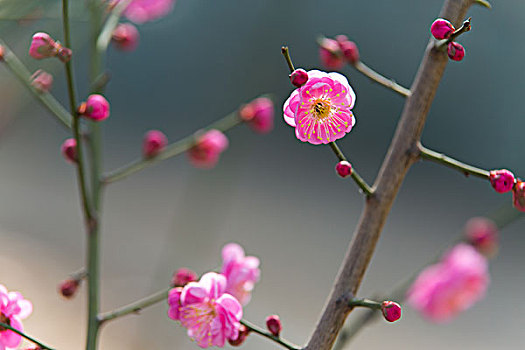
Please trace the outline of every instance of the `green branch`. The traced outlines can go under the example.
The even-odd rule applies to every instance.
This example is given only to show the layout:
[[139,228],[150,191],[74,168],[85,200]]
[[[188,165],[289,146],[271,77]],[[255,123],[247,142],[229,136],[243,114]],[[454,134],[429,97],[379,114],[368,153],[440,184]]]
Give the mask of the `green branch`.
[[409,97],[411,94],[410,90],[402,86],[397,83],[392,79],[387,78],[375,71],[366,65],[361,61],[357,61],[353,66],[360,72],[366,76],[373,81],[382,85],[405,97]]
[[280,337],[275,336],[269,332],[245,320],[240,320],[241,324],[243,325],[253,332],[258,334],[271,340],[277,343],[290,350],[301,350],[302,348]]
[[8,329],[16,333],[21,336],[37,345],[41,348],[45,350],[54,350],[54,349],[44,344],[32,337],[14,328],[8,324],[1,322],[0,323],[0,328],[3,328]]
[[115,319],[133,313],[137,313],[145,308],[153,305],[168,298],[168,294],[172,287],[168,288],[169,289],[162,290],[144,298],[124,306],[113,311],[102,314],[98,316],[99,323],[101,323]]

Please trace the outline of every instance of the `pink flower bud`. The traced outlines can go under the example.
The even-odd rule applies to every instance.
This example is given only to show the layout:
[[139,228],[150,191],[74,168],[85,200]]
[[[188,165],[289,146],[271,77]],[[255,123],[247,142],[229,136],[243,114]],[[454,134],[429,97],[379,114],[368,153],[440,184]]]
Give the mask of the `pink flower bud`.
[[75,139],[73,138],[69,138],[65,140],[61,146],[61,152],[63,156],[67,161],[71,163],[75,163],[77,160],[77,143]]
[[432,24],[430,29],[431,33],[436,39],[440,40],[449,38],[455,30],[454,26],[447,20],[439,18],[432,23]]
[[241,324],[241,325],[238,332],[238,336],[235,340],[229,339],[228,340],[229,344],[232,346],[240,346],[245,340],[249,334],[250,333],[250,329],[245,326]]
[[31,84],[34,88],[40,92],[47,92],[51,89],[53,81],[53,76],[50,74],[44,71],[39,69],[32,75],[31,80]]
[[274,110],[273,101],[265,97],[261,97],[254,100],[242,107],[239,113],[241,119],[248,123],[249,126],[255,131],[259,133],[267,133],[273,129]]
[[493,256],[497,252],[498,246],[498,229],[493,221],[483,217],[476,217],[470,219],[466,224],[465,229],[465,233],[467,241],[479,251],[486,256]]
[[327,38],[323,38],[320,44],[319,54],[321,62],[326,68],[331,69],[337,70],[342,68],[344,64],[344,57],[342,52],[337,41],[332,39]]
[[505,169],[495,170],[490,171],[489,175],[489,179],[492,186],[496,192],[501,193],[505,193],[511,191],[513,187],[516,180],[513,173]]
[[58,51],[57,56],[61,62],[65,63],[69,62],[72,56],[72,50],[68,48],[58,45]]
[[58,289],[60,294],[64,297],[68,299],[72,298],[76,293],[80,284],[81,283],[77,280],[73,279],[68,279],[61,282]]
[[4,47],[0,45],[0,61],[3,61],[5,53],[5,51]]
[[133,25],[129,23],[124,23],[117,26],[113,32],[112,36],[112,40],[116,48],[123,51],[131,51],[135,50],[138,44],[139,38],[139,34],[137,28]]
[[308,80],[308,73],[303,69],[300,68],[293,71],[289,76],[292,84],[297,87],[300,87],[305,84]]
[[358,62],[359,60],[359,52],[357,46],[354,42],[347,40],[345,41],[339,42],[339,45],[344,57],[350,64],[354,64]]
[[177,287],[182,287],[189,283],[190,282],[196,281],[198,278],[197,274],[192,270],[185,268],[179,268],[174,274],[172,280],[171,285]]
[[109,116],[110,112],[109,110],[110,106],[108,101],[101,95],[97,94],[93,94],[88,97],[87,101],[80,106],[78,112],[81,116],[82,115],[87,118],[91,119],[95,121],[100,121],[105,119]]
[[390,322],[394,322],[400,319],[402,314],[402,310],[400,305],[398,303],[391,301],[383,301],[382,305],[381,306],[381,310],[385,319]]
[[143,154],[145,158],[149,158],[154,157],[160,152],[165,149],[168,142],[166,135],[160,131],[156,130],[149,130],[145,135],[143,141]]
[[39,32],[33,35],[32,40],[29,51],[30,56],[36,59],[41,59],[56,56],[58,53],[57,45],[55,41],[46,33]]
[[217,164],[220,155],[228,146],[228,139],[221,131],[213,129],[197,137],[196,143],[188,152],[188,156],[192,164],[197,167],[205,169],[213,168]]
[[271,315],[266,318],[266,326],[270,333],[276,337],[279,337],[280,333],[282,329],[282,325],[279,316],[275,315]]
[[340,161],[336,166],[336,170],[337,174],[343,178],[350,176],[352,173],[352,168],[351,164],[347,161]]
[[456,42],[450,42],[447,49],[447,53],[450,59],[457,61],[461,61],[464,57],[465,55],[465,51],[464,47],[460,44]]
[[514,207],[519,210],[523,212],[525,212],[525,182],[520,181],[518,180],[514,187],[513,192],[513,199]]

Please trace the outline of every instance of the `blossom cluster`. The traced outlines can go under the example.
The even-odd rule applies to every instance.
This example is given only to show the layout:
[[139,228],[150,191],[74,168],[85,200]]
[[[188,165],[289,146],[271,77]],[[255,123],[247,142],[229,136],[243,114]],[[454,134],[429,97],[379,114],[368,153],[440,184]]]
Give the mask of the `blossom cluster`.
[[[6,324],[19,331],[23,332],[23,326],[21,321],[29,316],[32,312],[32,306],[31,302],[27,300],[18,292],[9,292],[5,286],[0,285],[0,322]],[[22,338],[20,335],[4,327],[0,326],[0,350],[4,350],[7,348],[16,348],[21,344]]]
[[168,316],[172,319],[180,322],[183,327],[187,328],[187,335],[195,340],[200,347],[205,348],[212,346],[224,347],[226,341],[235,343],[241,335],[245,336],[240,323],[243,313],[242,307],[248,303],[255,283],[260,279],[259,258],[251,256],[245,256],[244,251],[238,244],[230,243],[223,248],[222,253],[223,263],[220,273],[212,272],[205,273],[198,282],[193,280],[197,277],[186,269],[177,272],[174,280],[176,287],[169,292],[168,301],[169,307]]

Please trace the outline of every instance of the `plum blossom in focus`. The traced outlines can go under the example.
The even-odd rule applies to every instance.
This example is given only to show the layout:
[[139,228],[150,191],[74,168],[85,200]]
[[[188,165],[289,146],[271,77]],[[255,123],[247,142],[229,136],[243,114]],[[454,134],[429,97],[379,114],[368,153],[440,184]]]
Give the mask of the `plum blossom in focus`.
[[327,144],[343,137],[351,130],[355,123],[355,119],[351,110],[355,103],[355,93],[344,76],[334,72],[328,73],[311,69],[308,73],[309,79],[305,85],[293,91],[284,104],[283,109],[285,122],[296,128],[296,136],[299,140],[313,144]]
[[429,266],[421,272],[407,293],[407,303],[419,311],[425,317],[431,321],[438,322],[445,322],[450,320],[460,312],[466,310],[483,297],[488,286],[489,282],[488,263],[485,257],[469,244],[460,243],[448,252],[439,263]]
[[[130,20],[136,23],[140,24],[149,21],[155,20],[162,17],[166,16],[172,9],[176,0],[131,0],[129,4],[124,11],[124,15]],[[121,0],[116,0],[114,4],[118,4]]]
[[168,302],[170,306],[168,313],[169,317],[180,322],[188,331],[188,336],[195,340],[202,349],[211,346],[224,347],[226,340],[234,340],[238,338],[241,325],[240,323],[243,313],[242,307],[237,299],[231,295],[226,293],[226,277],[220,274],[210,272],[203,275],[199,282],[190,282],[184,288],[178,287],[171,290],[168,297]]
[[207,169],[212,168],[217,164],[220,155],[228,146],[228,139],[220,130],[213,129],[197,137],[197,140],[195,144],[188,152],[188,156],[192,164],[197,167]]
[[[27,318],[32,312],[32,304],[27,300],[18,292],[10,292],[2,285],[0,285],[0,322],[7,324],[20,331],[23,331],[21,320]],[[0,350],[4,350],[6,348],[15,348],[19,346],[22,340],[21,336],[10,330],[4,328],[0,326]]]
[[222,248],[222,256],[223,262],[221,272],[227,279],[227,283],[226,292],[232,295],[240,301],[242,305],[246,305],[250,300],[252,291],[256,282],[258,282],[260,275],[259,266],[260,262],[258,258],[253,256],[245,256],[245,252],[241,246],[235,243],[229,243]]

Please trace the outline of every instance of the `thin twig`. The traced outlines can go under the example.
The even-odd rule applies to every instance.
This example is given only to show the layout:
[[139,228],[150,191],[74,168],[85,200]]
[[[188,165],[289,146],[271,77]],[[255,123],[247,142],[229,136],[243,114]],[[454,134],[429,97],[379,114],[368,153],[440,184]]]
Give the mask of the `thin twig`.
[[137,313],[145,308],[153,305],[163,300],[167,300],[169,291],[173,288],[167,288],[169,289],[162,290],[144,298],[124,306],[113,311],[102,314],[98,316],[99,323],[101,323],[115,319],[133,313]]
[[0,328],[3,328],[8,329],[14,332],[32,342],[37,345],[41,348],[45,350],[54,350],[54,349],[44,344],[32,337],[14,328],[8,324],[1,322],[0,323]]
[[281,52],[283,55],[286,61],[290,71],[292,74],[295,69],[290,56],[288,46],[282,46],[281,48]]
[[42,92],[34,88],[31,84],[31,74],[27,68],[0,38],[0,46],[2,46],[4,52],[3,56],[3,60],[7,67],[15,76],[33,95],[36,98],[45,106],[60,123],[62,125],[69,129],[71,128],[71,123],[72,117],[59,101],[54,98],[49,92]]
[[275,336],[269,332],[245,320],[241,320],[241,324],[248,328],[249,329],[253,332],[258,334],[271,340],[277,343],[290,350],[301,350],[301,347],[298,346],[280,337]]
[[402,86],[397,83],[392,79],[387,78],[375,71],[366,65],[361,61],[357,61],[353,66],[360,72],[366,76],[373,81],[382,85],[394,91],[403,96],[407,97],[411,95],[411,91],[408,89]]
[[446,166],[457,170],[461,172],[467,176],[472,175],[482,178],[487,179],[489,178],[489,171],[472,166],[461,162],[457,160],[440,153],[430,150],[419,144],[418,147],[420,154],[423,159],[430,160],[437,163],[442,164]]
[[[357,172],[353,166],[352,167],[351,177],[364,193],[368,196],[372,195],[373,194],[373,190],[366,182]],[[330,143],[329,144],[329,145],[333,151],[340,161],[348,161],[346,157],[337,145],[335,141]]]

